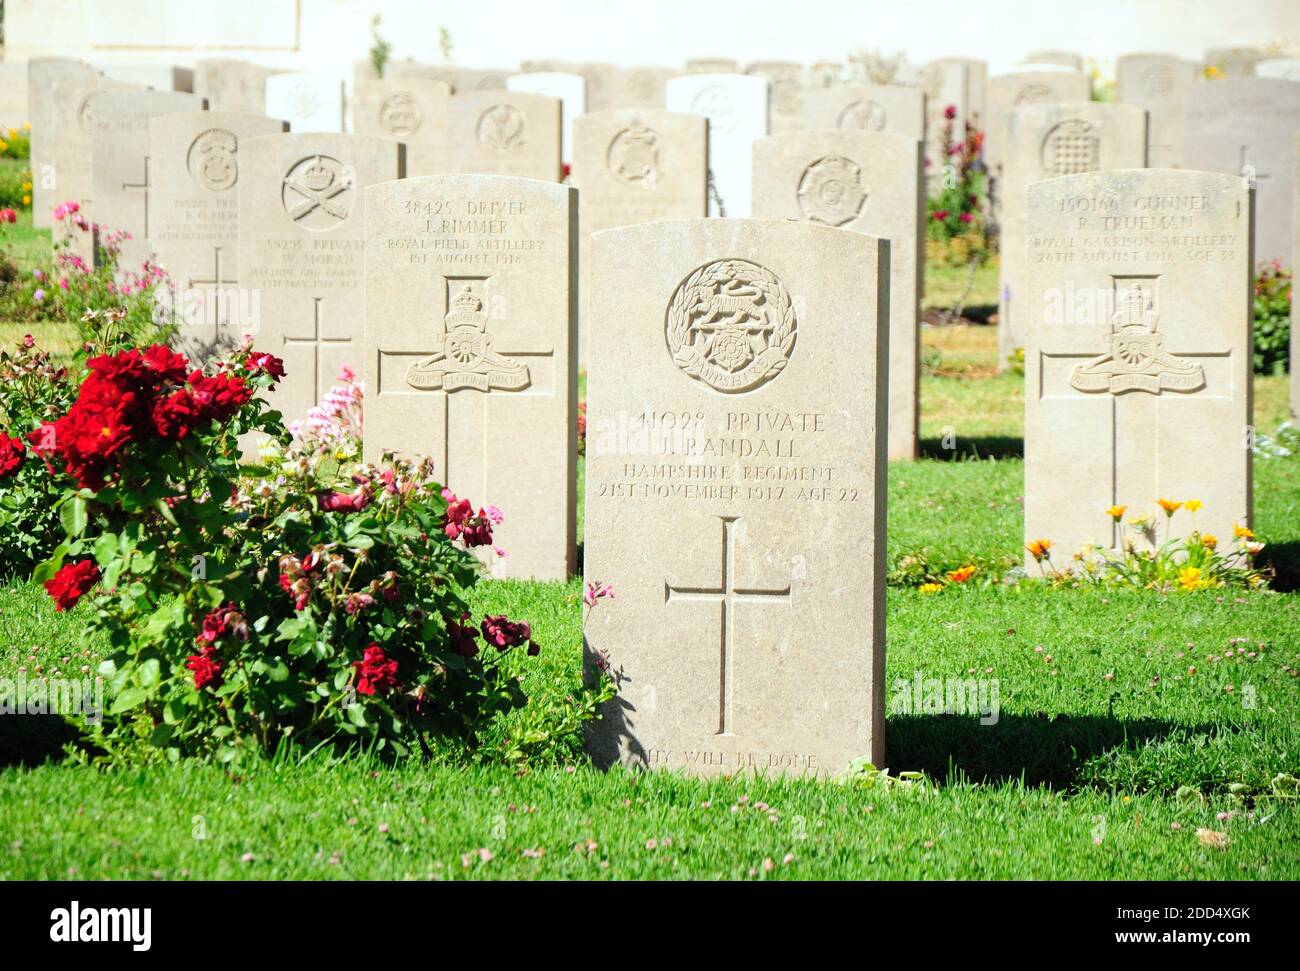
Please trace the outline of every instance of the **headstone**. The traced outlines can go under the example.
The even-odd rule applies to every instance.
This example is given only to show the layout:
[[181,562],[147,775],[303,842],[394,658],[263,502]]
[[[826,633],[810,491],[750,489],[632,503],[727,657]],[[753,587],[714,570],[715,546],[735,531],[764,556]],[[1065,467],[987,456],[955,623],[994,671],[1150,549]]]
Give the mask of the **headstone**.
[[[254,345],[283,358],[287,374],[274,391],[273,404],[288,421],[301,420],[338,378],[341,365],[362,368],[363,273],[365,186],[404,177],[403,146],[391,140],[359,135],[296,133],[249,138],[240,145],[240,168],[247,174],[239,182],[238,262],[241,287],[257,290],[261,314]],[[252,442],[246,450],[255,455]]]
[[685,60],[685,74],[740,74],[740,66],[738,61],[732,58],[720,57],[704,57]]
[[521,74],[513,75],[507,79],[507,90],[546,96],[559,99],[561,104],[562,146],[562,159],[566,162],[572,162],[572,125],[574,120],[586,112],[586,81],[581,75],[569,73],[548,73],[544,74]]
[[436,174],[445,170],[447,122],[451,89],[447,82],[419,77],[398,77],[362,82],[355,89],[352,117],[354,131],[359,134],[380,136],[403,142],[406,146],[407,177]]
[[[610,80],[609,108],[663,108],[665,104],[665,91],[668,80],[678,75],[678,71],[668,68],[648,66],[619,68]],[[590,104],[588,110],[597,110]]]
[[440,65],[432,74],[433,79],[445,81],[451,85],[454,94],[461,94],[479,91],[502,91],[506,89],[507,78],[516,72],[509,69],[481,68],[471,68],[446,65]]
[[877,85],[847,84],[807,92],[804,101],[807,127],[811,129],[852,129],[872,131],[885,131],[917,139],[924,139],[926,134],[926,101],[924,93],[918,88],[899,85]]
[[125,83],[153,88],[159,91],[174,91],[194,93],[194,73],[191,68],[158,62],[140,62],[104,61],[94,65],[105,76]]
[[708,142],[707,121],[700,117],[659,109],[632,109],[590,113],[575,121],[575,154],[570,182],[580,191],[580,266],[582,275],[579,341],[580,364],[587,362],[587,304],[590,294],[590,242],[592,233],[610,228],[664,219],[701,218],[707,214]]
[[1300,129],[1300,83],[1274,78],[1239,78],[1215,81],[1201,85],[1186,106],[1184,134],[1184,163],[1205,170],[1240,176],[1252,182],[1256,187],[1255,259],[1260,262],[1279,258],[1285,266],[1292,267],[1292,238],[1291,215],[1294,171],[1293,134]]
[[[1117,549],[1125,538],[1147,547],[1196,528],[1218,538],[1222,549],[1233,543],[1233,523],[1250,526],[1252,511],[1250,446],[1252,351],[1250,191],[1241,178],[1199,171],[1150,169],[1098,172],[1040,182],[1029,187],[1025,459],[1025,540],[1051,539],[1056,567],[1065,568],[1086,543]],[[1144,513],[1153,517],[1154,533],[1143,536],[1134,526],[1117,524],[1107,512],[1110,506],[1127,506],[1123,524]],[[1158,498],[1201,501],[1201,510],[1168,519],[1156,504]],[[1026,569],[1037,576],[1039,568],[1027,554]]]
[[306,133],[310,132],[337,133],[343,131],[344,87],[340,79],[325,75],[298,72],[277,74],[267,77],[265,84],[265,108],[270,116],[287,120],[293,132]]
[[810,66],[808,79],[809,87],[815,88],[828,87],[842,82],[844,75],[844,65],[839,62],[822,60],[815,62]]
[[924,185],[921,144],[917,139],[890,133],[855,130],[818,130],[773,134],[755,143],[753,215],[758,218],[812,222],[890,239],[888,458],[892,460],[917,457],[920,300],[924,267]]
[[97,226],[112,232],[124,231],[131,235],[122,241],[118,261],[120,269],[138,272],[152,251],[149,238],[153,171],[150,158],[149,129],[151,119],[167,113],[202,111],[205,106],[202,97],[182,92],[149,90],[108,90],[93,94],[87,102],[91,128],[90,138],[92,170],[90,207]]
[[1257,48],[1245,47],[1223,47],[1207,49],[1205,53],[1205,62],[1207,70],[1212,77],[1231,78],[1241,78],[1253,76],[1257,64],[1261,61],[1269,59],[1269,54]]
[[354,62],[352,80],[354,89],[364,83],[379,80],[387,80],[423,78],[435,80],[446,80],[441,75],[448,69],[447,65],[427,63],[408,58],[397,59],[391,58],[385,62],[382,79],[375,71],[373,62],[368,58]]
[[1195,94],[1201,71],[1196,63],[1170,55],[1154,54],[1132,54],[1119,57],[1117,69],[1117,101],[1148,110],[1148,167],[1171,168],[1181,167],[1183,160],[1183,114],[1186,101]]
[[807,223],[708,219],[647,224],[602,232],[593,240],[592,365],[588,377],[585,574],[589,582],[613,584],[615,599],[601,602],[584,631],[587,667],[609,666],[620,692],[590,727],[589,749],[597,765],[620,763],[696,773],[842,774],[857,756],[883,766],[886,379],[889,242]]
[[1276,78],[1294,81],[1300,81],[1300,59],[1294,58],[1272,58],[1263,60],[1255,64],[1255,75],[1264,78]]
[[807,128],[804,115],[804,69],[800,63],[788,61],[758,61],[748,66],[746,74],[765,78],[769,84],[768,131],[773,133]]
[[267,79],[281,70],[236,59],[216,59],[196,60],[194,72],[194,92],[208,100],[210,110],[266,114],[265,84]]
[[1041,51],[1029,54],[1024,59],[1024,63],[1029,64],[1056,65],[1076,71],[1081,71],[1084,65],[1082,56],[1074,53],[1061,51]]
[[[1001,178],[1004,153],[1011,111],[1021,106],[1066,101],[1088,101],[1091,97],[1091,85],[1087,76],[1081,73],[1064,71],[1019,71],[990,77],[988,81],[986,99],[987,118],[985,122],[984,159],[990,176],[995,182]],[[999,194],[994,197],[995,206],[1000,203]]]
[[986,129],[988,117],[986,103],[988,80],[988,65],[986,61],[974,58],[954,57],[946,57],[930,62],[931,67],[945,68],[949,65],[959,65],[966,74],[965,85],[967,99],[966,120],[982,131]]
[[[30,158],[33,177],[33,226],[47,228],[52,225],[51,212],[54,206],[75,196],[62,194],[68,191],[89,193],[89,163],[88,122],[83,126],[79,112],[80,98],[74,102],[56,92],[56,84],[72,81],[89,85],[91,91],[99,74],[93,67],[84,61],[57,57],[38,57],[28,61],[28,119],[32,125]],[[63,170],[75,147],[64,143],[67,138],[82,143],[80,168],[86,173],[81,186],[70,185]]]
[[148,124],[148,148],[151,182],[149,241],[161,266],[169,273],[171,288],[168,297],[177,327],[177,348],[197,362],[236,345],[244,333],[249,333],[257,317],[252,291],[241,286],[238,262],[238,184],[241,174],[240,145],[248,138],[285,132],[287,123],[255,114],[201,111],[172,113],[153,117]]
[[753,141],[767,133],[768,83],[764,78],[733,74],[713,74],[701,73],[674,78],[666,84],[666,105],[669,110],[705,117],[709,122],[709,166],[712,188],[709,203],[709,215],[748,216],[751,198],[751,154]]
[[926,173],[933,178],[940,177],[948,160],[944,149],[945,137],[950,145],[961,144],[966,136],[966,125],[971,116],[971,103],[969,85],[969,70],[964,63],[953,61],[939,61],[924,65],[920,70],[920,87],[925,96],[926,116],[925,126],[926,140],[924,149]]
[[28,64],[19,62],[0,62],[0,127],[20,129],[25,123],[29,123],[28,94]]
[[454,94],[449,101],[446,167],[451,174],[494,174],[554,181],[561,179],[561,105],[559,99],[547,96],[501,90]]
[[551,182],[487,176],[440,176],[390,182],[367,191],[365,302],[366,457],[373,462],[385,450],[432,457],[439,481],[477,506],[496,504],[506,515],[493,540],[510,554],[492,561],[495,575],[563,581],[576,569],[577,305],[576,190]]
[[1026,318],[1020,307],[1026,280],[1026,189],[1033,183],[1058,176],[1110,169],[1143,168],[1146,156],[1146,111],[1132,106],[1089,102],[1061,102],[1025,106],[1012,112],[1008,135],[1001,204],[1000,239],[999,367],[1007,368],[1010,356],[1025,345]]

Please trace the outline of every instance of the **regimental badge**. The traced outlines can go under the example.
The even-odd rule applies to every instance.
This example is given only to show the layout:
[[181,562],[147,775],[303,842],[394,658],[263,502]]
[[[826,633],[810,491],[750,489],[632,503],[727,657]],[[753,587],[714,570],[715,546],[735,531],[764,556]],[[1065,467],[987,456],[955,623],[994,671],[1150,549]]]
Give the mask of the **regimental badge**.
[[754,389],[771,380],[786,367],[795,345],[797,323],[792,303],[784,286],[771,271],[745,260],[729,259],[708,263],[694,270],[677,288],[666,311],[666,338],[668,349],[678,367],[691,377],[719,391],[733,393]]
[[398,92],[389,95],[382,100],[379,109],[379,124],[384,131],[393,136],[409,136],[417,131],[423,118],[414,98],[409,93]]
[[1154,311],[1151,298],[1141,287],[1135,286],[1125,291],[1113,316],[1109,351],[1086,363],[1075,366],[1069,384],[1078,391],[1119,394],[1135,390],[1160,395],[1163,391],[1190,392],[1199,390],[1205,386],[1204,370],[1200,365],[1180,359],[1165,351],[1163,336],[1156,333],[1158,314]]
[[1080,174],[1097,170],[1100,166],[1100,137],[1094,125],[1081,119],[1069,119],[1058,124],[1047,134],[1042,147],[1041,160],[1044,171],[1056,175]]
[[856,100],[844,106],[837,117],[837,127],[844,129],[855,129],[879,131],[884,129],[887,119],[885,107],[873,100]]
[[301,160],[290,169],[283,179],[282,202],[291,219],[310,230],[323,231],[331,228],[348,217],[352,207],[354,192],[354,179],[349,169],[337,159],[322,155],[314,155]]
[[192,143],[187,156],[187,167],[195,182],[202,187],[211,191],[225,191],[235,186],[238,178],[237,157],[238,139],[232,132],[222,129],[210,129],[201,133]]
[[507,104],[498,104],[487,108],[480,117],[476,127],[477,138],[484,147],[499,153],[513,152],[523,147],[525,123],[524,115],[517,107]]
[[832,226],[842,226],[859,217],[868,194],[862,186],[860,166],[841,156],[827,156],[816,161],[805,170],[798,186],[797,193],[800,208],[805,218]]
[[1031,83],[1020,89],[1014,103],[1017,106],[1046,102],[1051,100],[1053,96],[1051,88],[1045,84],[1037,83]]
[[522,390],[530,385],[529,369],[525,364],[509,359],[491,349],[491,337],[486,331],[488,316],[483,310],[482,301],[467,284],[453,300],[444,320],[443,350],[409,365],[406,374],[407,384],[416,389],[452,391],[468,387],[483,392],[491,390]]
[[617,134],[610,144],[607,154],[607,163],[610,170],[616,177],[625,182],[652,188],[657,181],[660,164],[661,137],[652,129],[640,124],[634,124]]

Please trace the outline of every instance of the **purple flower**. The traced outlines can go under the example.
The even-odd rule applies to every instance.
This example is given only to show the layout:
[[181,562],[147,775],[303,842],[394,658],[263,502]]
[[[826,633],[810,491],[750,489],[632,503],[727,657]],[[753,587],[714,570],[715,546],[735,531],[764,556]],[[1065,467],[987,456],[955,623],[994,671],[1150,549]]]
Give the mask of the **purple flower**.
[[44,289],[38,288],[33,292],[32,298],[35,303],[39,303],[43,301],[46,295]]

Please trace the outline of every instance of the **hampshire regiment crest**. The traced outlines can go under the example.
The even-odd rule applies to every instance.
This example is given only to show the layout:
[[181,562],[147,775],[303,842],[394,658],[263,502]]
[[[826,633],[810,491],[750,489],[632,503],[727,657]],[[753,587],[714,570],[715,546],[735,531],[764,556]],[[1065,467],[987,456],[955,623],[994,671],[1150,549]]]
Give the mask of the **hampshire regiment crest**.
[[443,350],[411,364],[406,371],[406,383],[416,389],[453,391],[465,387],[484,392],[495,389],[520,390],[529,386],[530,378],[528,367],[491,350],[491,337],[486,332],[487,316],[482,309],[482,302],[468,284],[451,302],[451,306],[444,318]]
[[725,394],[754,389],[775,377],[787,365],[796,340],[796,316],[786,289],[771,271],[748,261],[732,259],[712,262],[696,269],[677,288],[666,312],[666,341],[674,361],[686,374]]
[[1151,297],[1138,286],[1125,291],[1112,318],[1113,328],[1110,338],[1110,350],[1091,361],[1077,366],[1070,378],[1070,385],[1078,391],[1119,393],[1141,391],[1159,395],[1163,391],[1191,392],[1205,387],[1204,369],[1199,365],[1182,360],[1164,351],[1164,337],[1156,333],[1157,313],[1153,310]]

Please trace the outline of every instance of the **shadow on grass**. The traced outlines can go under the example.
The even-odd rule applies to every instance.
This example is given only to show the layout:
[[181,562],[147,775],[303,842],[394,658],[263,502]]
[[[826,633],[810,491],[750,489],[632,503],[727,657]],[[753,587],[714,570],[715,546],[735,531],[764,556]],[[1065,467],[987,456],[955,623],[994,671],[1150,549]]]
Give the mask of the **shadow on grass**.
[[77,741],[82,735],[68,722],[60,716],[24,714],[2,714],[0,718],[0,768],[19,765],[34,766],[50,760],[57,760],[63,758],[63,746]]
[[919,444],[919,457],[924,458],[954,461],[972,459],[1003,458],[1022,458],[1024,450],[1023,439],[1019,437],[1005,436],[983,436],[979,437],[956,437],[955,447],[946,447],[943,437],[921,438]]
[[1081,778],[1085,765],[1098,757],[1111,756],[1155,742],[1173,734],[1194,735],[1223,731],[1225,726],[1196,726],[1150,718],[1128,719],[1103,716],[1043,715],[1002,715],[995,725],[981,725],[978,716],[944,714],[890,716],[886,728],[887,763],[891,771],[921,770],[938,783],[953,782],[962,777],[976,783],[1006,783],[1024,778],[1026,785],[1043,785],[1058,789],[1072,789],[1089,781]]
[[1274,569],[1275,575],[1270,584],[1271,588],[1280,592],[1294,592],[1300,589],[1300,540],[1286,540],[1279,542],[1271,542],[1266,545],[1261,561]]

